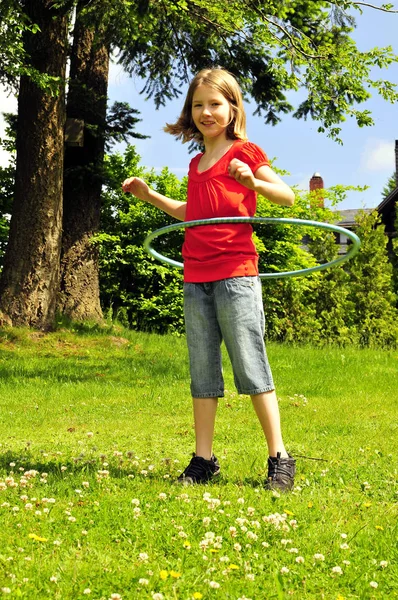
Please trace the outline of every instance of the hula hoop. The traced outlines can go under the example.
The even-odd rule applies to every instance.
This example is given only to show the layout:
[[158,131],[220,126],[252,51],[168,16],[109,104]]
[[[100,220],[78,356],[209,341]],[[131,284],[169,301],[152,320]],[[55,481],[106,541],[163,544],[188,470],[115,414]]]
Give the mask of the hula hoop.
[[360,240],[356,234],[342,227],[336,225],[314,221],[290,218],[242,217],[222,217],[190,221],[173,224],[163,227],[149,234],[144,241],[144,247],[151,256],[171,266],[179,268],[183,268],[183,263],[171,259],[161,254],[151,247],[151,242],[158,237],[172,231],[183,228],[184,229],[200,225],[204,225],[228,223],[271,223],[291,225],[308,226],[326,230],[345,235],[352,241],[352,245],[350,249],[346,254],[326,263],[321,264],[313,267],[292,271],[260,273],[258,277],[265,278],[280,278],[307,275],[314,272],[324,270],[347,261],[354,257],[358,252],[361,244]]

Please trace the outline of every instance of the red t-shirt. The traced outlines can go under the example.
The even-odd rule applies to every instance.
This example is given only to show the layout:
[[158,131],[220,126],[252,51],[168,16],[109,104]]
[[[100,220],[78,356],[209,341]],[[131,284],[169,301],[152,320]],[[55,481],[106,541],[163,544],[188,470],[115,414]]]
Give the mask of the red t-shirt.
[[[241,184],[228,174],[228,165],[234,157],[249,165],[254,174],[260,166],[269,166],[268,158],[261,148],[250,142],[236,141],[221,159],[210,168],[202,172],[198,172],[198,166],[202,153],[195,156],[189,165],[186,221],[219,217],[240,216],[254,216],[256,209],[256,193]],[[252,227],[248,224],[218,224],[192,227],[185,230],[185,240],[182,251],[184,262],[184,281],[193,283],[208,282],[232,277],[258,275],[258,256],[252,238]]]

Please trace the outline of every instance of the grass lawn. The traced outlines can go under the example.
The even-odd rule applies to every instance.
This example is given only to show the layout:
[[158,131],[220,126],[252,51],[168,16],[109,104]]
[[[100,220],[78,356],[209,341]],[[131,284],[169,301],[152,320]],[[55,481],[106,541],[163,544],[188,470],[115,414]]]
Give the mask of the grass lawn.
[[80,600],[175,599],[345,599],[398,598],[398,351],[297,347],[269,344],[268,351],[280,402],[285,443],[297,460],[296,490],[278,496],[263,489],[267,451],[249,399],[236,394],[229,364],[225,360],[226,398],[220,401],[214,449],[223,469],[219,480],[206,486],[182,488],[173,482],[189,461],[194,445],[185,339],[129,332],[120,328],[105,332],[64,330],[49,334],[19,330],[0,330],[0,598]]

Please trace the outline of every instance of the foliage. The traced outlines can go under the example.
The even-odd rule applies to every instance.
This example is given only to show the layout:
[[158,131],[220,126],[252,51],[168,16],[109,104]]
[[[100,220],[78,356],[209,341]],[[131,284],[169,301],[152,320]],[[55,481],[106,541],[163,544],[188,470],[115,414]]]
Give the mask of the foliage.
[[[363,346],[395,346],[398,340],[397,315],[392,279],[392,267],[388,260],[384,231],[376,212],[370,215],[360,214],[357,232],[363,244],[357,257],[341,266],[306,277],[262,280],[266,323],[266,338],[277,341],[345,345],[351,343]],[[159,175],[139,167],[139,157],[131,145],[123,156],[116,154],[107,157],[102,230],[96,239],[101,249],[101,299],[104,308],[133,328],[161,333],[168,332],[181,333],[183,329],[182,275],[180,271],[152,259],[143,248],[144,239],[150,232],[175,221],[157,209],[122,193],[120,187],[122,181],[129,176],[141,176],[161,193],[183,201],[186,195],[186,179],[180,181],[165,168]],[[309,267],[336,258],[338,248],[333,235],[316,228],[277,224],[263,224],[255,227],[254,238],[260,255],[259,266],[260,272],[292,271]],[[258,198],[257,216],[277,218],[286,217],[334,223],[340,219],[333,207],[344,198],[344,188],[338,186],[321,192],[324,199],[333,208],[322,207],[318,192],[306,193],[296,190],[296,200],[294,206],[288,209],[270,203],[262,197]],[[183,238],[181,231],[157,239],[154,245],[165,255],[179,260]]]
[[383,189],[382,194],[383,199],[387,198],[392,191],[396,189],[397,185],[397,176],[395,172],[389,177],[389,178],[385,185]]
[[[25,9],[25,2],[18,0],[1,0],[0,44],[0,84],[15,92],[18,88],[20,76],[28,76],[37,86],[54,94],[58,94],[60,87],[65,83],[58,78],[32,65],[24,43],[24,36],[32,34],[40,35],[40,28],[38,24],[31,21]],[[68,13],[73,5],[73,0],[66,0],[59,2],[48,0],[48,10],[54,11],[54,19],[57,11]]]
[[214,450],[221,463],[221,476],[215,484],[182,488],[173,483],[188,462],[194,439],[190,405],[186,347],[184,339],[133,332],[115,326],[112,331],[77,334],[63,328],[50,334],[15,329],[1,329],[0,434],[0,561],[2,598],[30,600],[120,599],[171,600],[260,598],[353,599],[396,598],[398,575],[396,468],[392,459],[398,453],[396,385],[397,351],[299,347],[269,343],[268,349],[277,387],[286,443],[298,463],[295,492],[275,496],[263,489],[267,450],[249,399],[235,394],[230,364],[225,360],[226,397],[219,407]]
[[[105,157],[105,185],[103,193],[102,229],[95,239],[100,245],[100,272],[101,300],[105,311],[110,308],[119,320],[135,328],[160,332],[181,332],[183,325],[182,290],[182,274],[176,270],[169,268],[151,258],[143,248],[144,239],[152,231],[175,221],[154,207],[121,193],[121,181],[130,176],[141,176],[161,193],[184,201],[186,197],[186,181],[179,182],[175,176],[165,168],[159,176],[152,172],[146,172],[139,164],[139,157],[130,145],[123,156],[116,154]],[[181,250],[182,235],[177,233],[162,241],[164,254],[178,256]]]
[[[179,0],[171,2],[165,0],[160,2],[125,3],[126,16],[117,29],[114,44],[120,51],[120,60],[127,71],[145,79],[143,93],[154,99],[156,106],[164,105],[166,100],[181,93],[181,85],[186,83],[194,72],[207,65],[223,65],[236,75],[244,91],[253,98],[257,106],[256,113],[263,114],[266,123],[275,124],[281,119],[281,115],[291,112],[297,118],[311,118],[319,122],[319,130],[338,140],[342,122],[349,116],[354,117],[359,127],[374,124],[368,109],[359,110],[358,106],[370,97],[373,90],[391,103],[398,99],[395,83],[374,78],[375,68],[383,69],[398,60],[390,47],[360,51],[350,36],[355,27],[354,12],[362,9],[362,3],[348,0],[319,1],[299,0],[258,2],[253,0],[229,3],[227,11],[224,0]],[[301,92],[295,96],[288,92]],[[298,104],[292,105],[293,98]]]
[[388,259],[384,229],[379,216],[376,211],[370,214],[363,213],[359,215],[357,232],[362,242],[360,253],[353,259],[349,266],[350,280],[350,296],[352,305],[351,318],[352,324],[357,330],[360,344],[364,346],[396,346],[398,339],[398,311],[395,306],[396,298],[393,289],[392,276],[392,266]]

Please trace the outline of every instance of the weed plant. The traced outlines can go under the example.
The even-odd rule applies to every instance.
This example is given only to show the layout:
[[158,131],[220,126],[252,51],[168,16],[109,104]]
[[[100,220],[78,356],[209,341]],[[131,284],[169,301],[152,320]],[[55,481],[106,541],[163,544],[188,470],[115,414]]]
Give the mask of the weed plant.
[[136,333],[120,329],[99,331],[79,329],[44,334],[21,330],[2,330],[0,338],[0,598],[80,600],[267,599],[345,599],[398,598],[397,502],[398,429],[397,386],[398,353],[394,351],[299,347],[270,344],[267,349],[277,385],[285,439],[289,450],[297,459],[296,489],[286,495],[264,491],[267,451],[249,399],[236,393],[229,364],[225,361],[226,397],[220,401],[214,450],[223,468],[218,482],[187,488],[175,484],[176,478],[189,461],[194,445],[186,349],[184,338]]

